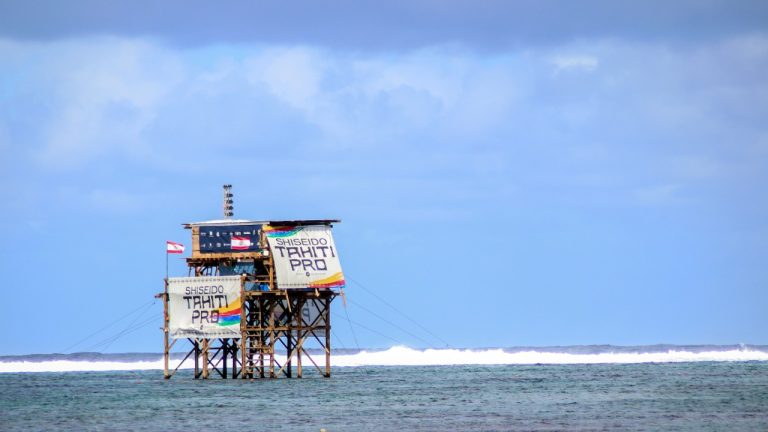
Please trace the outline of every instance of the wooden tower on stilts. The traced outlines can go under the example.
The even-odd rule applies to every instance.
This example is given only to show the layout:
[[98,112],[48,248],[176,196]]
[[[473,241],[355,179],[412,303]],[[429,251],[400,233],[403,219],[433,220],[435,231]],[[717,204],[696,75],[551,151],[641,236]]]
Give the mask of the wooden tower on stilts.
[[[164,378],[171,378],[183,366],[193,362],[194,378],[253,378],[302,377],[306,369],[317,370],[322,376],[331,377],[331,305],[334,298],[343,292],[344,279],[330,229],[340,220],[311,220],[257,221],[232,219],[232,186],[224,185],[224,219],[183,225],[192,232],[192,253],[186,260],[189,275],[183,278],[166,278],[164,292],[156,295],[164,301]],[[179,343],[188,343],[188,350],[178,366],[171,370],[171,349]]]

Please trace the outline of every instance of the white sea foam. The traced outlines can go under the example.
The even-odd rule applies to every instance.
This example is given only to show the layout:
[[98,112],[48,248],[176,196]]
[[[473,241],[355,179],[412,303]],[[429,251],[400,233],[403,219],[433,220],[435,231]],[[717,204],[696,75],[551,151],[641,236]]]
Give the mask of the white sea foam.
[[752,350],[737,350],[698,352],[672,350],[664,352],[632,353],[606,352],[591,354],[578,354],[559,352],[536,351],[506,352],[501,349],[485,349],[481,350],[461,349],[437,349],[417,350],[398,346],[385,351],[375,352],[364,351],[350,355],[334,355],[332,365],[339,366],[397,365],[406,366],[429,365],[508,365],[555,364],[652,363],[714,361],[768,361],[768,352]]
[[[768,352],[750,349],[713,350],[697,352],[673,349],[661,352],[603,352],[588,354],[533,350],[513,352],[506,352],[501,349],[433,349],[419,350],[399,346],[381,351],[363,351],[353,354],[334,354],[331,365],[342,367],[377,366],[475,365],[521,365],[544,364],[620,364],[686,362],[721,362],[768,361]],[[160,356],[157,360],[120,362],[116,361],[76,361],[70,360],[14,361],[0,362],[0,373],[25,372],[121,371],[142,370],[163,370],[163,362]],[[193,362],[189,360],[180,368],[189,369],[193,367]],[[171,370],[177,367],[179,360],[172,360],[170,364]]]
[[[163,369],[163,360],[161,358],[156,361],[119,362],[113,361],[77,361],[67,360],[35,361],[22,361],[0,362],[0,373],[27,372],[75,372],[98,371],[117,371],[150,370]],[[173,367],[177,365],[179,361],[175,361]],[[188,362],[190,367],[192,366],[191,362]]]

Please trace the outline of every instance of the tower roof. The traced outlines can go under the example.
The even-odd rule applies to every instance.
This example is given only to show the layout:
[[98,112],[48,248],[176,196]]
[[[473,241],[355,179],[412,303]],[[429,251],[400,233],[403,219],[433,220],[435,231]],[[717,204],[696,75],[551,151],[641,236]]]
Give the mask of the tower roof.
[[289,226],[310,225],[330,225],[334,223],[340,223],[342,220],[332,219],[322,219],[300,220],[257,220],[235,219],[216,219],[218,220],[213,220],[197,222],[184,223],[183,226],[188,229],[197,226],[205,226],[250,225],[255,225],[264,224],[276,226],[281,226],[285,225]]

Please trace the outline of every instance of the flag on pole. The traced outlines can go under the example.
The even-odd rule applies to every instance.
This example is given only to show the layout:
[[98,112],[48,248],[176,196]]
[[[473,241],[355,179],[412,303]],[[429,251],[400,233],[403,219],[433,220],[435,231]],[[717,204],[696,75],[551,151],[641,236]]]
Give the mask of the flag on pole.
[[250,237],[232,236],[231,239],[231,250],[248,250],[251,246],[251,242]]
[[185,248],[183,244],[178,243],[170,241],[167,241],[167,253],[170,254],[170,253],[179,254],[183,253]]

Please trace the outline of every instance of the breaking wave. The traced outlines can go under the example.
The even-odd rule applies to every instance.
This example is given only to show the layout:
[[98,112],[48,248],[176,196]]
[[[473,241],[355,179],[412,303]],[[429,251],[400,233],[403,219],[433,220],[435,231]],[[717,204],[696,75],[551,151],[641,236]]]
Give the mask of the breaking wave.
[[511,351],[502,349],[485,349],[481,350],[463,349],[438,349],[416,350],[405,347],[394,347],[386,351],[374,352],[363,351],[352,355],[335,355],[332,362],[336,366],[410,366],[443,365],[524,365],[547,364],[612,364],[690,362],[702,361],[709,362],[738,361],[768,361],[768,351],[749,349],[741,349],[710,351],[689,351],[673,349],[659,352],[621,352],[611,351],[591,353],[545,351],[532,349],[528,350]]
[[[331,364],[335,367],[386,366],[440,366],[467,365],[608,364],[664,363],[679,362],[727,362],[768,361],[768,346],[675,346],[663,345],[642,347],[595,346],[581,346],[546,348],[438,349],[416,349],[398,346],[383,350],[363,350],[359,351],[341,350],[334,353]],[[117,354],[79,353],[69,355],[61,354],[0,357],[0,373],[41,372],[119,371],[163,370],[162,356],[157,354]],[[181,359],[177,353],[170,361],[172,370],[178,365]],[[192,369],[193,363],[188,360],[181,369]]]

